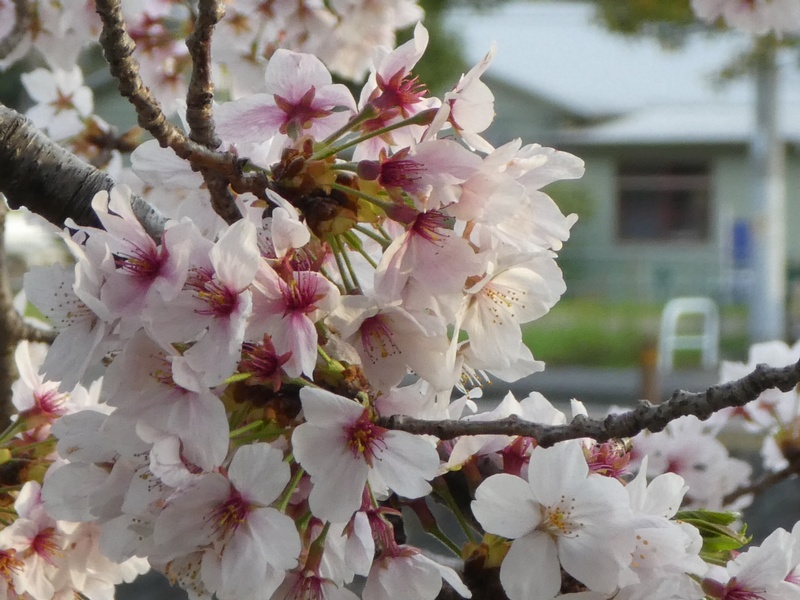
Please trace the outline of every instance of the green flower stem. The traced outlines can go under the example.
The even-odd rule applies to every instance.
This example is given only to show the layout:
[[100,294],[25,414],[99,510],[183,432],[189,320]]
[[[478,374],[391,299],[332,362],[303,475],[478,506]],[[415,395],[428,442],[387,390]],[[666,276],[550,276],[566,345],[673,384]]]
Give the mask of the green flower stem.
[[337,154],[342,151],[357,145],[362,142],[409,125],[429,125],[437,109],[430,109],[419,113],[407,119],[370,132],[350,140],[339,146],[321,149],[312,155],[308,160],[321,160]]
[[343,251],[336,236],[330,236],[328,240],[330,244],[345,290],[348,293],[355,290],[355,286],[353,282],[350,278],[348,270],[343,258]]
[[25,419],[21,418],[9,425],[0,435],[0,447],[4,447],[19,433],[27,429]]
[[377,268],[377,264],[374,260],[366,251],[363,246],[358,239],[352,232],[348,231],[343,235],[349,246],[359,253],[373,268]]
[[242,427],[232,430],[229,435],[230,438],[234,438],[244,434],[260,427],[264,424],[264,420],[257,420],[246,425]]
[[357,274],[354,269],[348,253],[345,244],[341,243],[344,236],[337,236],[337,242],[342,252],[342,257],[349,274],[349,276],[353,284],[353,289],[356,290],[360,289],[360,285],[359,283]]
[[452,495],[446,483],[442,482],[441,485],[434,485],[434,490],[444,501],[455,517],[459,525],[469,541],[472,543],[477,543],[477,539],[471,527],[467,521]]
[[352,228],[368,237],[380,245],[384,250],[391,244],[392,240],[386,237],[382,236],[366,227],[360,225],[356,225]]
[[377,197],[338,183],[331,183],[330,187],[346,194],[352,195],[365,200],[378,207],[385,210],[390,210],[395,206],[394,202],[381,199]]
[[332,164],[328,167],[330,170],[337,171],[346,171],[357,172],[358,167],[358,163],[354,162],[340,162]]
[[451,540],[447,536],[438,526],[433,527],[426,528],[426,533],[430,534],[451,551],[456,557],[461,558],[462,554],[461,549]]
[[369,103],[364,109],[347,122],[339,129],[334,132],[321,142],[320,149],[324,149],[328,148],[338,139],[347,133],[353,130],[362,123],[377,116],[377,110]]
[[326,522],[322,530],[309,547],[309,550],[303,570],[306,572],[318,573],[323,555],[325,541],[330,527],[330,523]]
[[304,469],[298,465],[297,470],[284,491],[280,498],[276,508],[281,512],[285,513],[287,507],[293,493],[305,473]]

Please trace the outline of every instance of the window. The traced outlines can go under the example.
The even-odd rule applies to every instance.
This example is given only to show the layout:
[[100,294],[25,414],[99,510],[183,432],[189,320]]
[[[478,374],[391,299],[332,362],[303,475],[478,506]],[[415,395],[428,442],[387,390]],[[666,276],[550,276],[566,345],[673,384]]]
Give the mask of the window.
[[709,238],[710,226],[710,180],[708,164],[699,163],[680,163],[656,165],[623,162],[619,165],[618,176],[617,237],[626,241],[704,241]]

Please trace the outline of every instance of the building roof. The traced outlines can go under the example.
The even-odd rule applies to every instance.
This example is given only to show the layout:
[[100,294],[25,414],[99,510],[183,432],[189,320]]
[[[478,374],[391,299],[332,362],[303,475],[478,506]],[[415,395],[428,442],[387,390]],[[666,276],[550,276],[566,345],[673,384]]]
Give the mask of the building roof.
[[[526,2],[514,1],[482,13],[466,8],[454,10],[448,17],[448,26],[461,33],[469,62],[476,63],[494,41],[497,51],[488,74],[537,97],[546,99],[581,117],[603,123],[568,135],[571,140],[586,143],[724,143],[747,141],[753,121],[754,83],[747,77],[721,84],[718,73],[751,46],[752,37],[736,31],[711,34],[699,31],[688,35],[685,44],[675,49],[666,49],[654,38],[629,38],[609,32],[595,21],[595,7],[589,2]],[[797,57],[788,55],[780,57],[782,80],[780,90],[784,127],[788,139],[800,141],[800,99],[800,72],[797,68]]]
[[[697,104],[688,105],[658,105],[639,109],[601,124],[585,128],[559,132],[557,139],[559,143],[587,145],[661,144],[738,144],[750,142],[753,134],[755,115],[754,106],[744,103],[723,105],[722,104]],[[780,130],[784,139],[789,143],[800,144],[800,112],[796,107],[791,111],[786,104],[780,114]]]

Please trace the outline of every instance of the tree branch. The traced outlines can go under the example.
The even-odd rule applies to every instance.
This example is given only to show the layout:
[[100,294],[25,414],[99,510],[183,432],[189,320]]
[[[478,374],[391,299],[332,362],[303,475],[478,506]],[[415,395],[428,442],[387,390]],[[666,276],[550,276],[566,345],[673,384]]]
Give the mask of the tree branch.
[[91,200],[98,191],[111,189],[114,183],[107,175],[92,167],[52,141],[23,116],[10,108],[0,105],[0,192],[6,195],[10,208],[25,206],[60,227],[69,216],[79,225],[100,227],[99,221],[91,208]]
[[602,419],[593,419],[579,415],[566,425],[546,425],[525,421],[516,416],[494,421],[477,421],[455,420],[428,421],[401,415],[379,418],[378,424],[389,429],[401,430],[416,434],[430,434],[442,439],[451,439],[464,435],[494,434],[533,437],[542,447],[549,447],[560,441],[588,437],[600,442],[619,438],[632,437],[645,430],[656,432],[663,430],[669,422],[682,416],[693,415],[705,420],[715,412],[724,408],[742,406],[755,399],[767,389],[777,388],[784,392],[793,389],[800,381],[800,362],[781,368],[773,368],[759,364],[752,373],[736,381],[713,386],[704,392],[694,393],[680,390],[673,393],[669,401],[656,405],[644,400],[640,401],[635,409],[622,413],[610,415]]
[[722,505],[726,506],[731,504],[740,497],[750,494],[757,494],[762,492],[772,486],[800,472],[800,462],[795,461],[790,463],[787,467],[779,471],[765,474],[759,479],[751,484],[736,489],[723,497]]
[[211,38],[214,27],[224,16],[224,8],[219,0],[199,0],[198,11],[194,30],[185,42],[192,60],[192,72],[187,94],[187,104],[186,119],[190,129],[190,139],[211,149],[217,148],[221,143],[215,132],[213,117],[214,86],[211,77]]
[[[200,0],[198,7],[199,13],[195,21],[195,29],[185,42],[192,60],[192,71],[187,96],[187,109],[186,118],[190,128],[190,139],[212,150],[217,148],[221,142],[214,130],[213,111],[214,85],[211,79],[211,39],[214,27],[224,15],[224,9],[219,0]],[[232,223],[242,217],[228,188],[228,180],[213,169],[204,168],[200,170],[210,194],[212,207],[226,222]]]
[[6,58],[16,47],[20,42],[27,31],[30,24],[31,14],[29,0],[13,0],[15,9],[15,18],[14,25],[5,37],[0,42],[0,59]]
[[[120,0],[97,0],[97,11],[103,22],[103,29],[99,40],[112,74],[119,82],[118,88],[122,96],[128,99],[136,109],[139,125],[152,134],[162,147],[170,147],[179,157],[188,161],[193,169],[202,173],[209,171],[214,173],[218,179],[212,187],[216,196],[212,206],[229,224],[242,217],[233,202],[219,196],[230,182],[238,193],[248,191],[262,195],[267,184],[266,178],[242,174],[242,161],[232,153],[215,151],[189,138],[167,120],[158,102],[143,83],[139,74],[139,64],[132,56],[135,45],[133,39],[128,35],[120,7]],[[209,43],[211,23],[216,16],[213,4],[203,1],[202,22],[197,25],[200,30],[194,47]],[[208,84],[203,83],[204,76],[203,56],[199,66],[193,67],[198,72],[193,74],[196,87],[202,89]],[[202,106],[207,100],[203,98],[199,112],[204,113]],[[207,131],[197,134],[202,137]]]
[[[15,209],[24,206],[61,228],[68,217],[81,226],[101,227],[100,223],[91,207],[91,200],[98,191],[111,189],[115,182],[104,173],[80,159],[48,138],[27,119],[15,111],[0,104],[0,192],[6,196],[9,206]],[[166,219],[157,209],[138,196],[132,196],[132,210],[150,236],[159,241]]]

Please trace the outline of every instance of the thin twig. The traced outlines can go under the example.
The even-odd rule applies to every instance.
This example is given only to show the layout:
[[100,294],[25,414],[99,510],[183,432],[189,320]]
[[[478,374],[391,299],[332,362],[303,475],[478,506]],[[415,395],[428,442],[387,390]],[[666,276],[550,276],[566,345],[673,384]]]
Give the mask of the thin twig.
[[191,76],[186,98],[187,102],[186,120],[190,128],[190,139],[211,149],[216,149],[220,144],[220,140],[215,134],[213,115],[214,86],[211,77],[211,39],[214,27],[225,16],[224,8],[220,0],[199,0],[198,15],[194,24],[194,30],[186,41],[192,64]]
[[793,462],[780,471],[768,473],[753,483],[745,486],[740,487],[723,497],[722,505],[726,506],[731,504],[740,497],[751,494],[757,494],[782,481],[800,472],[800,462]]
[[[219,0],[200,0],[198,6],[198,15],[194,24],[194,30],[186,41],[192,64],[191,78],[187,94],[187,111],[186,116],[190,129],[190,139],[212,150],[217,148],[221,142],[215,132],[213,113],[214,86],[211,77],[211,39],[214,27],[224,15],[224,8]],[[200,169],[210,195],[213,209],[228,223],[236,222],[241,216],[228,186],[228,179],[213,169]]]
[[705,420],[715,412],[728,407],[742,406],[755,399],[767,389],[777,388],[784,392],[793,389],[800,381],[800,362],[781,368],[773,368],[759,364],[752,373],[736,381],[713,386],[704,392],[694,393],[680,390],[673,393],[669,401],[656,405],[642,399],[636,408],[627,412],[609,415],[603,419],[593,419],[579,415],[566,425],[545,425],[526,421],[515,416],[493,421],[477,421],[455,420],[428,421],[401,415],[396,415],[379,419],[378,424],[384,427],[419,434],[430,434],[446,440],[465,435],[492,434],[525,436],[535,438],[541,446],[548,447],[560,441],[588,437],[600,442],[619,438],[632,437],[645,430],[656,432],[663,430],[669,422],[682,416],[693,415]]
[[27,32],[31,21],[31,14],[29,0],[13,0],[15,9],[14,24],[12,28],[4,38],[0,42],[0,59],[6,58],[17,46]]
[[[139,125],[152,134],[162,147],[170,147],[179,157],[188,161],[193,169],[200,172],[211,171],[217,175],[217,180],[213,186],[216,194],[221,194],[228,184],[238,193],[252,192],[261,198],[270,182],[264,173],[242,173],[243,161],[230,152],[219,152],[191,139],[167,120],[158,102],[143,83],[139,74],[139,64],[132,56],[135,45],[127,31],[120,7],[120,0],[96,0],[97,11],[103,22],[103,29],[99,40],[112,74],[118,81],[119,93],[131,102],[136,110]],[[212,205],[229,224],[241,217],[233,202],[222,195]],[[213,21],[214,15],[208,15],[204,20],[203,28],[207,30],[206,18]]]

